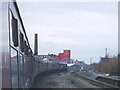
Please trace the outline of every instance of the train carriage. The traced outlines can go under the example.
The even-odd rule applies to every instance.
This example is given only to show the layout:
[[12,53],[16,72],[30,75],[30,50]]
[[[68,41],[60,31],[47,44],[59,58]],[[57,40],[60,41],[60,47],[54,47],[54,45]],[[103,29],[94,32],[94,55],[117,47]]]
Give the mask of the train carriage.
[[21,16],[20,15],[18,7],[16,2],[2,2],[2,33],[2,49],[0,53],[0,54],[2,57],[2,88],[30,88],[34,79],[34,77],[38,74],[42,72],[44,72],[48,70],[54,70],[61,69],[60,65],[57,62],[56,64],[48,61],[47,64],[43,64],[45,63],[42,61],[37,60],[33,53],[28,40],[22,20]]

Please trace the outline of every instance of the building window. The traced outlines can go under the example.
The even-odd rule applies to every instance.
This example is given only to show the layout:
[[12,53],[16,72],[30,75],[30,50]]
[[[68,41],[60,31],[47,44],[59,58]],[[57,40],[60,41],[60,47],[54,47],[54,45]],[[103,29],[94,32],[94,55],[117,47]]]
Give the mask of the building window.
[[67,53],[64,54],[67,55]]

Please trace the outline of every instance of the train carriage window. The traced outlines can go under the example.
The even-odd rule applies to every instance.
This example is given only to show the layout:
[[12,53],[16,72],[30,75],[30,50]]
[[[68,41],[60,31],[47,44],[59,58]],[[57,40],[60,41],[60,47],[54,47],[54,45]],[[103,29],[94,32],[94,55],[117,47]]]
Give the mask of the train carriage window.
[[24,46],[25,45],[24,47],[25,49],[24,53],[26,53],[24,54],[28,56],[28,51],[29,47],[27,46],[26,41],[23,42],[25,42]]
[[22,33],[20,31],[20,47],[22,52],[24,52],[24,37]]
[[26,50],[25,48],[26,51],[25,52],[28,57],[28,46],[27,45],[25,46]]
[[25,45],[24,43],[25,48],[24,46],[25,50],[24,51],[25,55],[27,55],[27,48],[26,41],[24,41]]
[[18,88],[18,53],[15,49],[11,48],[11,77],[12,81],[11,79],[12,83],[12,88]]
[[13,15],[12,13],[12,39],[14,43],[14,46],[17,47],[18,45],[18,21]]
[[27,57],[29,53],[29,47],[27,45]]

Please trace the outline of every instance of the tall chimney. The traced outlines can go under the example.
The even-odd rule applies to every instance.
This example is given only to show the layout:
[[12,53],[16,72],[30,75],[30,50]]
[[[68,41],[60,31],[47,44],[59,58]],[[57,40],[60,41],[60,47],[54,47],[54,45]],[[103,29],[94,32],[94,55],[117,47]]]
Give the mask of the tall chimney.
[[105,57],[107,57],[107,49],[106,47],[105,53]]
[[39,35],[35,34],[35,38],[34,47],[34,55],[38,55],[38,36]]

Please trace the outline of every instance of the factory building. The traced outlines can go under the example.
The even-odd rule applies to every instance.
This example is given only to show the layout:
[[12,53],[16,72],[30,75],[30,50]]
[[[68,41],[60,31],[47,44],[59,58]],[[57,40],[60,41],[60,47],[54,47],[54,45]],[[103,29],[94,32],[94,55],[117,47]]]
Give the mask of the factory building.
[[60,54],[56,55],[56,61],[68,63],[70,63],[70,50],[64,50],[64,52],[62,53],[58,53]]
[[53,54],[55,55],[51,54],[45,55],[37,55],[38,58],[42,60],[45,58],[46,58],[51,61],[56,61],[61,62],[70,63],[70,50],[64,50],[64,52],[62,53],[58,53],[58,55]]

